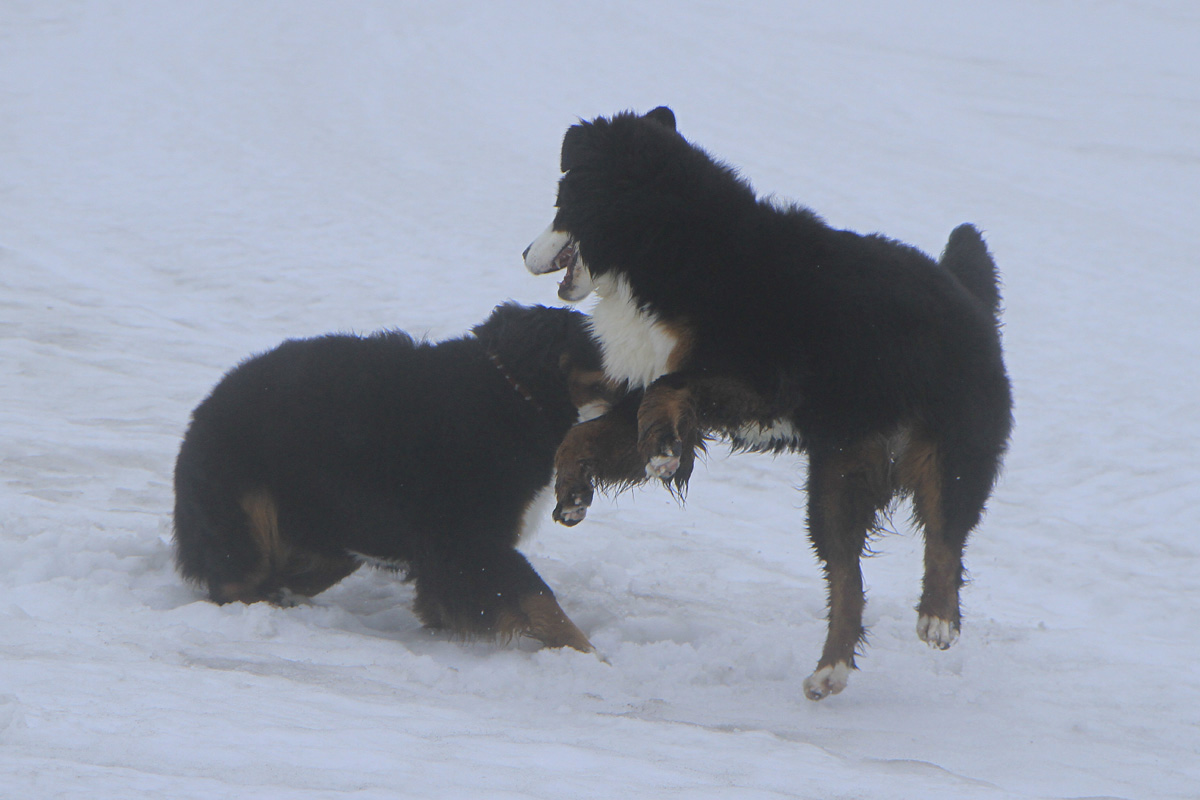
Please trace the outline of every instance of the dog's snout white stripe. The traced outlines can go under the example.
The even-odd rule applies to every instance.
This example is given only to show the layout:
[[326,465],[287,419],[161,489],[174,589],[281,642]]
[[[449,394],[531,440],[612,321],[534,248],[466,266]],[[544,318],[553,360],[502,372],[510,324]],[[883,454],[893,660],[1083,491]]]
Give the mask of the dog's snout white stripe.
[[567,232],[555,231],[552,224],[525,250],[524,258],[526,267],[532,274],[543,274],[553,271],[556,257],[570,243],[570,236]]

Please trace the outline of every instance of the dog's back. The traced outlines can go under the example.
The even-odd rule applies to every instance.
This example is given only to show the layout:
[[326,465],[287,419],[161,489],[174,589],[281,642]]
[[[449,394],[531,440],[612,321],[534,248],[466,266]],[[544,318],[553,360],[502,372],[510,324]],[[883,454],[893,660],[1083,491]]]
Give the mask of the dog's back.
[[[249,359],[227,374],[195,411],[175,464],[175,536],[177,565],[184,576],[205,585],[216,602],[259,600],[285,589],[299,591],[284,576],[315,571],[295,561],[300,552],[311,562],[323,553],[329,558],[347,558],[345,530],[350,499],[345,488],[367,480],[405,483],[410,475],[395,473],[406,466],[400,451],[388,454],[393,436],[416,448],[430,425],[409,427],[404,421],[420,417],[419,392],[405,390],[404,376],[422,376],[433,395],[437,375],[422,367],[422,348],[404,333],[387,333],[365,338],[339,335],[288,341],[264,354]],[[362,525],[352,535],[353,541],[369,535]],[[348,518],[366,517],[366,508],[359,508]],[[393,414],[403,427],[385,426]],[[279,535],[281,516],[287,531],[286,538]],[[446,361],[453,348],[446,344],[442,356]]]

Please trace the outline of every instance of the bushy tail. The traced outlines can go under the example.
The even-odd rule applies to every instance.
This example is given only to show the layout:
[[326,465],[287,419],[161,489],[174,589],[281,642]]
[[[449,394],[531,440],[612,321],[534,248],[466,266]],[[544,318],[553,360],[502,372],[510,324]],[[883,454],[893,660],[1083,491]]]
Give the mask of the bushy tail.
[[998,270],[980,233],[972,224],[962,224],[953,230],[940,259],[940,264],[954,275],[965,288],[989,310],[994,319],[999,319],[1001,300]]

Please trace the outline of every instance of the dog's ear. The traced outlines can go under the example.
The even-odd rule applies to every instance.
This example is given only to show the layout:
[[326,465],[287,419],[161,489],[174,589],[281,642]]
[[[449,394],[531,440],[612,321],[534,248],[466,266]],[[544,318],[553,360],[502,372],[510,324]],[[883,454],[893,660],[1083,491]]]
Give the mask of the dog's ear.
[[586,123],[580,123],[570,127],[564,136],[560,158],[560,170],[565,173],[589,160],[596,150],[593,144],[593,132],[590,125]]
[[644,118],[651,120],[667,128],[672,131],[676,131],[676,119],[674,114],[671,109],[665,106],[660,106],[644,114]]

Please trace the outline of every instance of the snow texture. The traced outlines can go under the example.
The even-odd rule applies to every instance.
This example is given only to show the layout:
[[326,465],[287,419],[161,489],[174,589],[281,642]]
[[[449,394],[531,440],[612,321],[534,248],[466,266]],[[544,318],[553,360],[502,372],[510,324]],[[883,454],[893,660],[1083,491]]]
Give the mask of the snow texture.
[[[685,2],[548,3],[214,0],[202,3],[8,1],[0,6],[0,795],[5,798],[822,798],[1195,798],[1200,790],[1200,538],[1200,287],[1195,256],[1200,182],[1200,7],[1190,0],[791,3]],[[457,641],[423,632],[410,609],[411,589],[389,572],[365,569],[313,601],[290,608],[210,604],[174,573],[169,549],[172,463],[190,411],[230,366],[289,337],[396,327],[435,339],[461,334],[504,299],[556,304],[557,278],[530,276],[520,254],[552,217],[561,134],[578,118],[670,104],[685,135],[740,169],[761,193],[808,204],[835,226],[886,233],[937,254],[953,226],[968,220],[983,228],[1005,278],[1005,344],[1016,395],[1016,430],[1004,477],[968,550],[962,638],[946,653],[922,645],[914,631],[922,549],[902,506],[866,564],[870,645],[844,692],[815,704],[802,696],[825,635],[823,578],[803,534],[802,461],[714,451],[696,473],[684,507],[658,488],[598,499],[583,525],[567,530],[545,519],[524,550],[607,660],[575,652]]]

